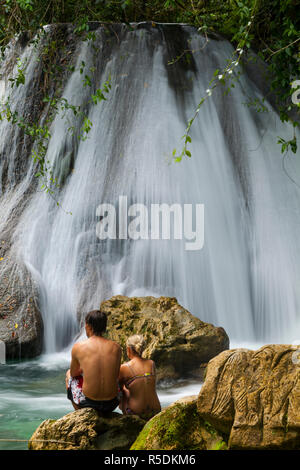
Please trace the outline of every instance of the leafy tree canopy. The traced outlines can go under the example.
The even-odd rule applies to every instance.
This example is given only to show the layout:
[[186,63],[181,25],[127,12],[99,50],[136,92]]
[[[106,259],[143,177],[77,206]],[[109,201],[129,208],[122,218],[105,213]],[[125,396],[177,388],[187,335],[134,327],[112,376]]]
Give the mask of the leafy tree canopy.
[[[299,124],[299,104],[292,102],[293,86],[299,78],[300,17],[298,0],[180,0],[43,0],[0,0],[0,46],[4,47],[11,38],[20,31],[28,30],[34,33],[45,24],[70,22],[75,24],[78,32],[89,31],[88,21],[96,21],[108,23],[149,21],[156,22],[182,22],[195,25],[201,34],[207,34],[211,31],[216,31],[227,37],[239,50],[246,51],[251,46],[268,65],[268,78],[271,92],[276,96],[281,121],[291,121],[295,129]],[[290,149],[295,153],[297,148],[295,132],[290,141],[280,140],[282,151],[285,152]],[[227,77],[221,74],[221,83]]]

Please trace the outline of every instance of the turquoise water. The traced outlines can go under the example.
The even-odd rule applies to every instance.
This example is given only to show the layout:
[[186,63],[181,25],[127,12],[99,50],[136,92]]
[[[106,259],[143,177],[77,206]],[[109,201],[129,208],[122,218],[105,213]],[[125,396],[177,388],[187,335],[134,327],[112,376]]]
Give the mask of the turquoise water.
[[[0,450],[10,450],[27,449],[27,442],[2,442],[1,439],[28,440],[42,421],[46,419],[57,419],[69,412],[73,411],[72,405],[66,397],[65,386],[65,372],[69,364],[69,354],[63,353],[53,355],[43,356],[37,360],[0,365]],[[166,406],[184,396],[198,394],[202,384],[194,382],[170,388],[167,387],[158,391],[162,406]]]
[[[48,418],[55,419],[73,410],[71,404],[66,398],[64,387],[64,379],[67,363],[65,360],[49,362],[42,359],[38,360],[16,363],[9,363],[5,365],[0,365],[0,439],[29,439],[36,428],[42,421]],[[0,449],[27,449],[27,442],[4,442],[0,441]]]

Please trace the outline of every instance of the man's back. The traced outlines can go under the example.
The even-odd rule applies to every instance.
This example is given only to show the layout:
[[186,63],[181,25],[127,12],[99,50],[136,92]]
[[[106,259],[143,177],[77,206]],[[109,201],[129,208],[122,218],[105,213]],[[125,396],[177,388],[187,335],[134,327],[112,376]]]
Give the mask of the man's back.
[[72,352],[72,360],[74,371],[71,366],[71,376],[76,368],[76,364],[80,367],[83,378],[83,392],[85,396],[93,400],[111,400],[117,396],[118,388],[118,380],[121,358],[121,348],[117,343],[99,336],[92,336],[85,341],[74,345]]

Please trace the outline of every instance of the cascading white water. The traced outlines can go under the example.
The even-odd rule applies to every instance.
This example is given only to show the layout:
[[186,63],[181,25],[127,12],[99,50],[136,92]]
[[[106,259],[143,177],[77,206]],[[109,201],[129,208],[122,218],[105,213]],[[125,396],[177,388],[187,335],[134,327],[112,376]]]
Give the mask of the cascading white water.
[[[259,115],[243,104],[247,95],[260,98],[260,91],[245,74],[229,96],[225,98],[220,88],[205,102],[192,129],[192,158],[174,164],[170,156],[174,147],[178,148],[187,121],[193,114],[216,68],[222,69],[233,50],[229,42],[212,40],[204,47],[204,39],[196,34],[193,28],[181,26],[159,26],[155,28],[142,25],[132,31],[121,28],[113,46],[106,40],[103,28],[97,29],[95,44],[99,49],[96,56],[93,48],[86,42],[78,43],[77,69],[83,60],[87,68],[96,67],[94,88],[98,88],[110,75],[112,87],[106,101],[97,106],[89,106],[89,118],[94,123],[88,138],[84,143],[67,131],[72,124],[79,131],[79,123],[69,114],[55,117],[47,156],[63,186],[57,196],[63,208],[73,214],[68,216],[46,193],[36,191],[21,218],[15,234],[15,243],[21,256],[39,283],[45,331],[45,349],[49,352],[61,349],[73,338],[78,329],[77,314],[99,306],[102,300],[116,294],[135,295],[176,296],[179,302],[201,319],[224,327],[231,339],[238,341],[288,342],[299,336],[300,264],[298,257],[300,250],[300,190],[283,172],[277,135],[285,136],[291,131],[287,125],[283,126],[269,105],[269,113]],[[129,203],[144,203],[150,208],[151,203],[205,204],[205,244],[201,251],[185,251],[185,240],[99,240],[96,235],[96,208],[102,203],[118,204],[120,194],[127,196]],[[65,85],[63,95],[73,104],[82,104],[88,99],[89,89],[83,87],[81,74],[76,70]],[[193,51],[191,63],[184,66],[179,61],[172,65],[166,65],[173,57],[172,40],[177,41],[179,36]],[[288,160],[289,172],[300,181],[298,161]]]

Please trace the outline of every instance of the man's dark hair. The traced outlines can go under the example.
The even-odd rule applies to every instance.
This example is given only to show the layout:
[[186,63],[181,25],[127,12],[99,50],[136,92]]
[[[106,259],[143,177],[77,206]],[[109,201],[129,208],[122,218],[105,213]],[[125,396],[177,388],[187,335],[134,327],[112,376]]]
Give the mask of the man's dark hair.
[[107,321],[107,317],[105,313],[100,311],[101,310],[93,310],[86,315],[85,321],[87,325],[89,325],[92,329],[93,333],[97,336],[101,336],[106,330]]

